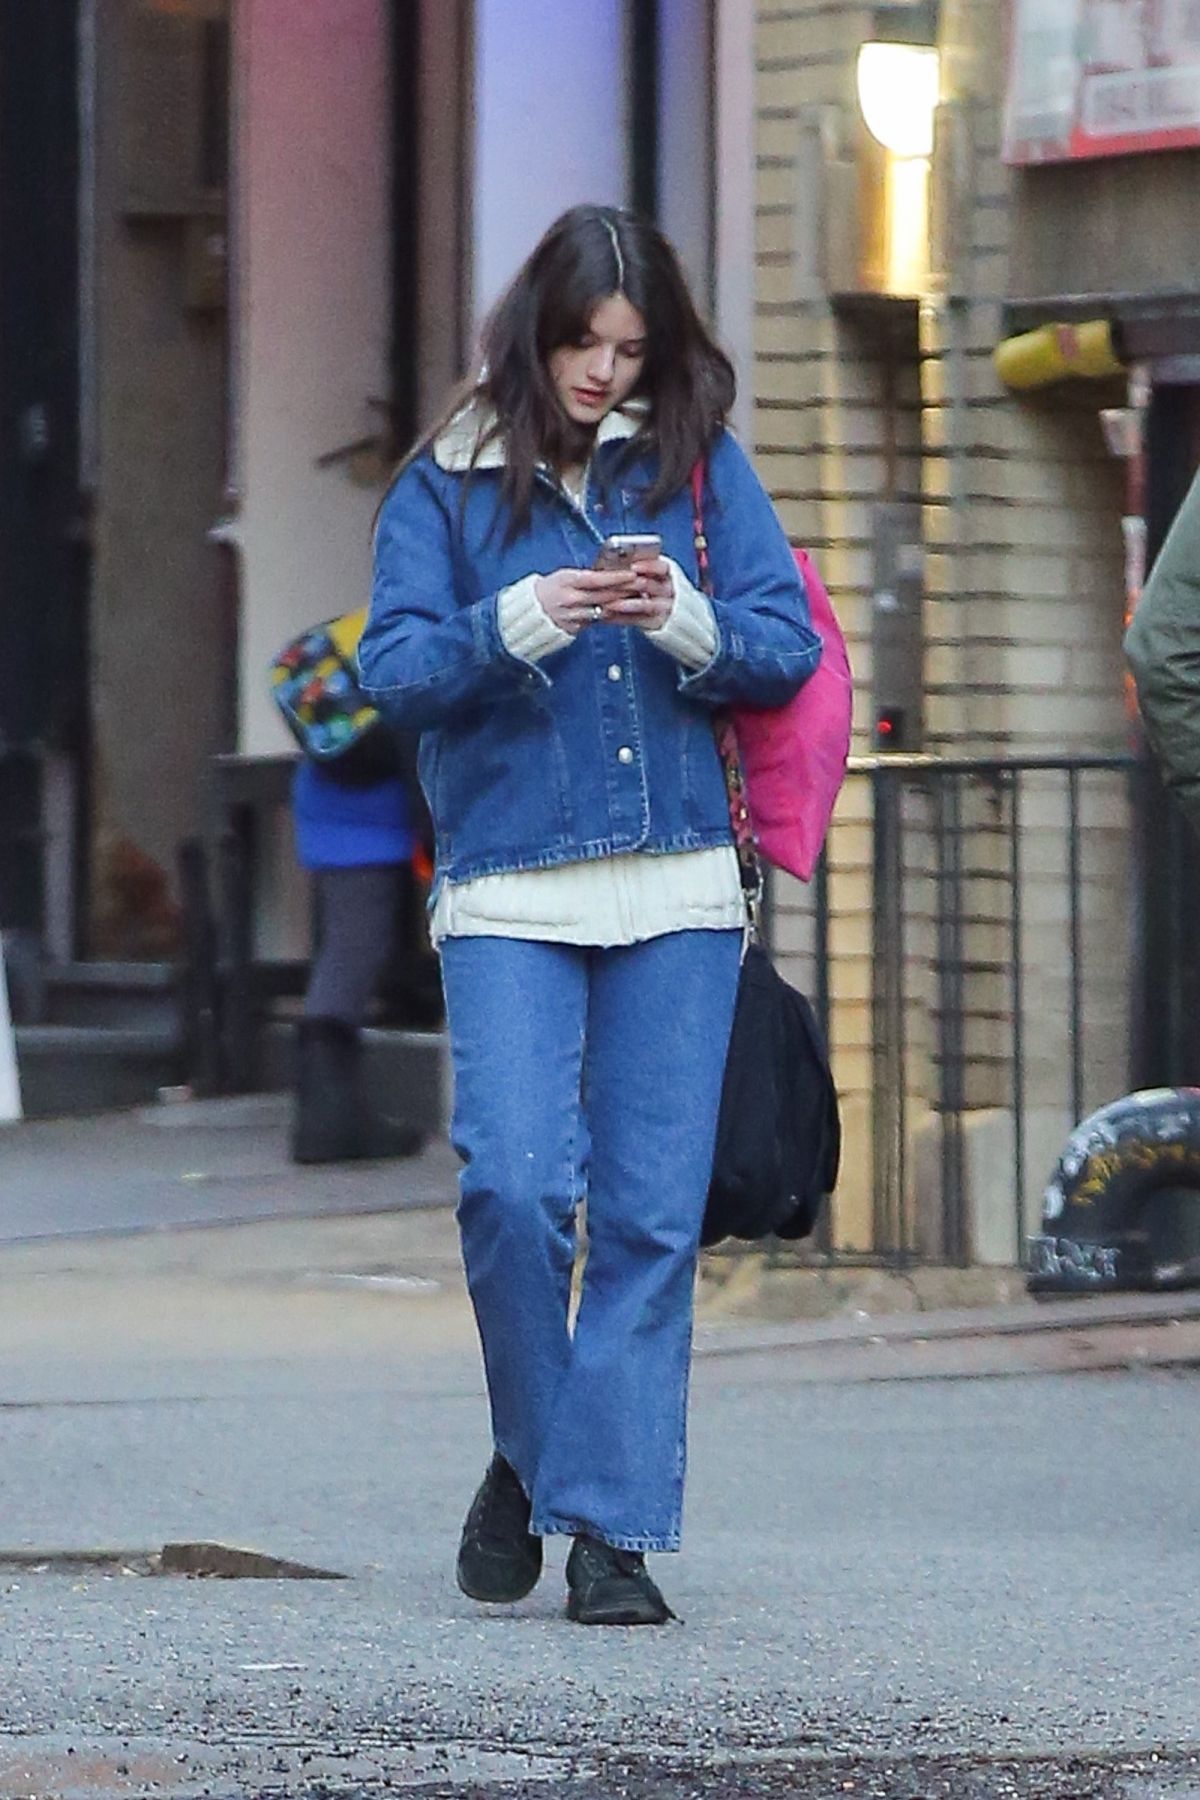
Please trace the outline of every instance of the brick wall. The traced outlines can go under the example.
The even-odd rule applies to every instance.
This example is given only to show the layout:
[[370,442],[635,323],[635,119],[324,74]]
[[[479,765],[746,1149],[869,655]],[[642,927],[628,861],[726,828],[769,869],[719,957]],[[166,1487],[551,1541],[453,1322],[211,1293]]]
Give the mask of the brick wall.
[[[993,0],[943,0],[943,110],[933,184],[940,266],[921,307],[910,353],[870,316],[840,317],[822,280],[834,228],[829,168],[851,158],[858,133],[855,64],[873,9],[843,0],[760,1],[758,12],[757,294],[754,431],[757,462],[791,536],[813,548],[848,635],[860,691],[855,750],[870,748],[871,505],[885,496],[924,503],[927,748],[941,755],[992,756],[1120,749],[1125,741],[1120,652],[1122,603],[1121,470],[1103,450],[1097,407],[1122,400],[1081,384],[1020,401],[1000,387],[991,365],[1009,282],[1012,193],[999,153],[1004,12]],[[847,1161],[835,1215],[835,1237],[846,1246],[870,1248],[877,1200],[870,1143],[877,1124],[872,986],[872,800],[868,781],[848,782],[831,837],[833,1045],[846,1116]],[[1087,793],[1081,842],[1090,1103],[1121,1090],[1124,1042],[1127,834],[1123,802],[1111,786]],[[965,809],[971,871],[963,951],[971,1104],[984,1108],[1007,1105],[1011,1013],[1003,838],[983,805]],[[1064,793],[1033,786],[1023,801],[1028,907],[1023,943],[1039,1002],[1025,1021],[1030,1072],[1060,1088],[1069,1053],[1064,966],[1068,933]],[[911,818],[906,879],[915,898],[907,973],[908,1113],[915,1132],[936,1091],[937,944],[933,921],[932,844],[919,798],[905,803]],[[775,938],[788,971],[811,991],[812,904],[807,892],[784,876],[774,882]]]
[[1001,305],[1009,290],[1014,178],[999,160],[1006,11],[989,0],[948,0],[943,9],[944,90],[959,123],[959,151],[934,167],[940,211],[956,220],[937,280],[943,290],[922,306],[924,483],[926,496],[928,680],[931,748],[965,753],[1027,752],[1120,747],[1124,740],[1120,646],[1123,589],[1121,468],[1104,451],[1097,412],[1101,404],[1121,404],[1122,394],[1069,383],[1035,398],[1018,399],[999,386],[991,356],[1003,329]]
[[[1123,402],[1123,390],[1076,382],[1021,399],[1000,387],[991,354],[1003,330],[1001,304],[1010,292],[1014,177],[1000,161],[1006,18],[990,0],[948,0],[942,11],[944,91],[958,139],[935,167],[938,215],[956,220],[938,276],[941,290],[922,307],[922,368],[930,747],[944,753],[1041,756],[1122,749],[1126,743],[1121,645],[1124,600],[1122,467],[1104,450],[1098,409]],[[1085,1098],[1090,1105],[1114,1096],[1124,1086],[1128,865],[1127,820],[1119,783],[1092,781],[1080,796],[1081,943],[1086,991]],[[1068,943],[1067,796],[1062,780],[1030,781],[1024,799],[1025,948],[1036,997],[1026,1022],[1029,1081],[1061,1095],[1070,1049],[1066,972]],[[996,904],[983,889],[971,908],[972,1005],[979,1017],[1006,1022],[1007,952],[988,916]],[[971,1072],[974,1095],[983,1105],[1007,1102],[1006,1076],[982,1059]]]

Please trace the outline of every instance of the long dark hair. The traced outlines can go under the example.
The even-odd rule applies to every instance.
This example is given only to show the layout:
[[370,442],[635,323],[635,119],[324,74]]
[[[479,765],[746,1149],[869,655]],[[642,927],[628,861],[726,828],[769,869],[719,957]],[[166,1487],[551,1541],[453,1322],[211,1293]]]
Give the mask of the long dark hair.
[[634,396],[649,401],[645,420],[626,448],[629,460],[652,451],[658,471],[644,498],[651,512],[686,485],[693,465],[710,449],[734,401],[735,381],[732,365],[700,318],[673,246],[652,224],[623,209],[580,204],[552,224],[493,309],[482,332],[477,372],[459,387],[441,417],[417,450],[427,448],[462,407],[476,397],[494,412],[495,424],[474,449],[476,459],[489,440],[502,439],[506,456],[501,492],[515,533],[528,525],[537,465],[544,461],[559,469],[585,459],[592,434],[565,415],[547,366],[553,351],[583,339],[598,304],[620,292],[646,321],[646,359]]

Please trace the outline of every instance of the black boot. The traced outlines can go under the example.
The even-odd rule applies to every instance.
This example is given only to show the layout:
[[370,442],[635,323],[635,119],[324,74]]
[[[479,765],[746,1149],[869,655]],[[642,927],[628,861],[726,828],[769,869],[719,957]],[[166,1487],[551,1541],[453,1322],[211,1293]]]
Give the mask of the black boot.
[[577,1535],[565,1566],[568,1589],[567,1614],[572,1621],[592,1625],[660,1625],[675,1617],[646,1569],[643,1554],[618,1549],[588,1535]]
[[456,1571],[459,1587],[474,1600],[491,1603],[513,1603],[525,1597],[535,1585],[542,1570],[543,1550],[541,1539],[530,1533],[531,1505],[510,1464],[496,1452],[472,1503],[462,1531]]
[[305,1018],[299,1022],[296,1046],[296,1101],[292,1143],[293,1161],[304,1164],[409,1156],[419,1153],[425,1141],[420,1131],[376,1115],[367,1102],[363,1078],[361,1034],[341,1019]]

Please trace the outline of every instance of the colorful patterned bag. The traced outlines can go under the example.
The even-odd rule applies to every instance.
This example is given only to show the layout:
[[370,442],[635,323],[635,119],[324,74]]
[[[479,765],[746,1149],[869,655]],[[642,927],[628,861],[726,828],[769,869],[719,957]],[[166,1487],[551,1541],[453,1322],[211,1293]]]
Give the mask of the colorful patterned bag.
[[378,712],[358,687],[355,653],[366,622],[366,608],[313,626],[282,649],[271,666],[272,693],[284,719],[303,751],[318,763],[347,765],[383,774],[394,759],[391,735]]

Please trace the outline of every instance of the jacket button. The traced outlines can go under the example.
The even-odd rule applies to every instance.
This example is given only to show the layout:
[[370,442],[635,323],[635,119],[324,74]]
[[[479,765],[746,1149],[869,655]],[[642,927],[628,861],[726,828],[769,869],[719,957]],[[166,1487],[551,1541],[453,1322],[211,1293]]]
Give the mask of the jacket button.
[[619,681],[622,675],[622,671],[620,665],[614,663],[608,667],[607,674],[609,680],[615,682]]
[[618,751],[618,761],[626,765],[631,764],[634,760],[634,754],[633,749],[627,746],[623,746]]

